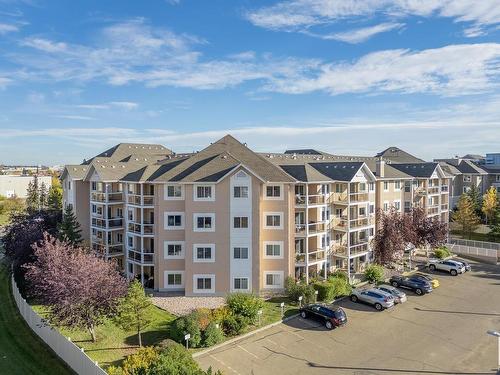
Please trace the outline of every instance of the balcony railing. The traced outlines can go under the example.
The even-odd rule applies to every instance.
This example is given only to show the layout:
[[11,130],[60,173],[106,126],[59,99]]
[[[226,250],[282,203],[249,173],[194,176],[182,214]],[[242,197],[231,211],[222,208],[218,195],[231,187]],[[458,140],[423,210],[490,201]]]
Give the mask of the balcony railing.
[[331,225],[334,229],[341,230],[347,230],[348,228],[348,221],[346,216],[335,216],[335,214],[331,220]]
[[145,235],[153,235],[154,233],[154,223],[145,223],[129,222],[128,225],[127,230],[132,233],[135,233]]
[[310,250],[308,254],[304,253],[306,252],[300,253],[296,253],[296,263],[299,264],[305,264],[306,262],[306,256],[307,254],[308,263],[313,263],[321,261],[324,261],[326,258],[325,249],[317,249],[315,250]]
[[333,246],[333,255],[346,256],[347,256],[347,245],[345,244],[336,244],[334,245]]
[[128,258],[140,263],[153,263],[154,261],[154,253],[150,252],[141,252],[143,253],[133,250],[129,249],[128,254]]
[[98,254],[103,255],[119,255],[123,254],[123,244],[113,244],[107,245],[107,251],[106,249],[106,245],[99,243],[93,243],[92,246],[93,250],[97,252]]
[[153,206],[154,204],[154,196],[152,195],[145,195],[129,194],[127,200],[129,204],[137,205],[142,206]]
[[118,203],[123,202],[123,193],[121,192],[110,192],[106,194],[107,193],[97,192],[92,192],[91,195],[91,201],[103,203]]
[[91,223],[93,227],[95,227],[103,229],[118,229],[123,227],[123,218],[119,217],[115,217],[117,218],[104,219],[96,218],[92,218],[92,219]]
[[306,225],[301,223],[295,225],[295,233],[298,235],[305,235],[306,233],[306,226],[309,234],[314,234],[327,231],[326,230],[326,223],[324,222],[313,222]]
[[342,193],[333,193],[330,198],[330,203],[336,204],[334,203],[341,204],[347,204],[348,202],[348,196],[346,192]]
[[373,215],[369,215],[371,216],[362,217],[350,220],[350,228],[357,228],[374,225],[375,223],[375,218]]
[[441,210],[444,211],[448,211],[448,204],[442,204],[441,206]]
[[357,192],[355,193],[350,193],[350,202],[355,203],[360,202],[364,202],[369,201],[369,196],[368,192]]
[[351,244],[350,249],[350,256],[355,255],[369,251],[369,245],[368,241],[362,241],[358,243]]
[[435,186],[431,187],[428,187],[428,194],[431,195],[439,194],[440,193],[440,189],[439,186]]
[[439,205],[435,205],[433,206],[429,206],[427,210],[427,214],[429,215],[438,214],[439,212]]

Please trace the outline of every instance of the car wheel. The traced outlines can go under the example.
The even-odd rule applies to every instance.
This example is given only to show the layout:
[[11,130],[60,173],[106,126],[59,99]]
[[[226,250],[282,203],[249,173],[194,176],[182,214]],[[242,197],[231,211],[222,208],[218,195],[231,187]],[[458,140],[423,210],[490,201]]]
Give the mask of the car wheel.
[[357,302],[358,299],[357,296],[353,295],[351,295],[351,301],[353,302]]
[[431,271],[435,271],[436,267],[435,265],[430,265],[429,268]]
[[383,308],[381,304],[379,303],[377,303],[374,305],[377,310],[381,311]]
[[452,269],[451,271],[450,269],[450,274],[453,276],[457,276],[458,272],[457,274],[457,271]]
[[391,284],[392,286],[397,287],[398,287],[398,283],[395,281],[394,280]]
[[330,321],[326,321],[325,323],[325,327],[330,330],[333,329],[333,325]]
[[307,315],[305,311],[302,311],[300,314],[302,318],[306,318]]
[[415,293],[418,295],[422,295],[423,293],[422,289],[418,288],[415,290]]

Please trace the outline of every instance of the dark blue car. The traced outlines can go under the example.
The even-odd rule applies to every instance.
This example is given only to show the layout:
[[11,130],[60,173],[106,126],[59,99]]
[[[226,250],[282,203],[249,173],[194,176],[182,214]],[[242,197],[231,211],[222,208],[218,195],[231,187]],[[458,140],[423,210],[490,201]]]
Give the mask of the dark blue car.
[[410,289],[416,293],[417,295],[421,295],[432,292],[432,286],[430,282],[424,279],[414,276],[405,277],[405,276],[398,275],[390,277],[390,284],[396,287],[401,287],[405,288]]

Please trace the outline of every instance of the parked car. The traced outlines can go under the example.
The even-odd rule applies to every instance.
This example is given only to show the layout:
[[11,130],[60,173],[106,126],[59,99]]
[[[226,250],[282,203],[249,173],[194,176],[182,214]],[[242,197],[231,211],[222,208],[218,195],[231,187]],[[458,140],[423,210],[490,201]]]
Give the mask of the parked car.
[[463,264],[465,268],[466,273],[467,271],[471,271],[471,265],[467,262],[465,260],[459,259],[461,260],[455,260],[458,262]]
[[369,289],[354,289],[350,297],[351,301],[356,302],[361,302],[369,304],[373,306],[378,310],[382,310],[385,308],[389,308],[394,306],[395,302],[394,297],[390,294],[381,290],[374,288]]
[[435,278],[434,278],[430,275],[418,272],[413,275],[413,276],[421,278],[430,282],[433,289],[435,289],[440,286],[439,280]]
[[465,273],[465,267],[462,263],[452,260],[433,260],[428,263],[429,270],[433,271],[437,270],[442,271],[449,272],[451,275],[456,276],[459,274]]
[[317,320],[323,323],[327,329],[332,329],[339,326],[345,325],[347,322],[347,316],[342,308],[324,304],[310,304],[303,306],[300,310],[300,316],[303,318],[309,318]]
[[390,284],[395,287],[401,287],[413,290],[417,295],[421,295],[432,292],[433,288],[430,282],[422,278],[420,278],[414,275],[407,277],[400,275],[395,275],[390,278]]
[[390,285],[388,285],[382,284],[384,285],[380,285],[375,289],[378,289],[384,292],[391,294],[394,298],[396,304],[406,302],[407,300],[406,294],[398,289]]

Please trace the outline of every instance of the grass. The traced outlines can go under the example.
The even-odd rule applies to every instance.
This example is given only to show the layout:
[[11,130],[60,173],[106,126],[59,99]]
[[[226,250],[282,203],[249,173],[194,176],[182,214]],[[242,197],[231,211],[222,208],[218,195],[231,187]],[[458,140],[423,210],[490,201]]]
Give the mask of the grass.
[[[98,362],[101,367],[105,368],[111,365],[115,366],[120,365],[124,358],[128,355],[132,354],[138,349],[137,334],[133,331],[125,331],[114,323],[111,319],[107,319],[104,324],[96,328],[97,341],[95,343],[91,341],[89,332],[82,330],[73,330],[62,327],[60,331],[63,335],[70,337],[73,342],[84,349],[87,354],[94,360]],[[150,312],[152,319],[151,323],[142,334],[142,340],[143,346],[153,345],[167,338],[171,337],[171,324],[177,317],[165,311],[153,306]],[[44,308],[41,306],[33,306],[40,314],[44,314]]]
[[9,214],[4,212],[5,213],[0,213],[0,227],[1,227],[7,224],[9,219]]
[[46,375],[58,374],[59,375],[72,374],[72,371],[67,368],[63,363],[30,329],[19,314],[10,290],[10,277],[5,265],[0,260],[0,370],[0,374],[19,375],[31,374]]
[[500,241],[496,241],[491,238],[488,234],[482,233],[477,233],[475,232],[471,233],[470,237],[468,236],[463,236],[461,232],[456,230],[451,230],[451,234],[460,238],[471,240],[479,241],[492,242],[500,242]]
[[263,311],[261,319],[261,326],[267,325],[282,320],[280,303],[285,302],[284,311],[284,318],[291,316],[298,313],[298,306],[295,302],[291,302],[291,300],[287,297],[274,297],[264,302]]

